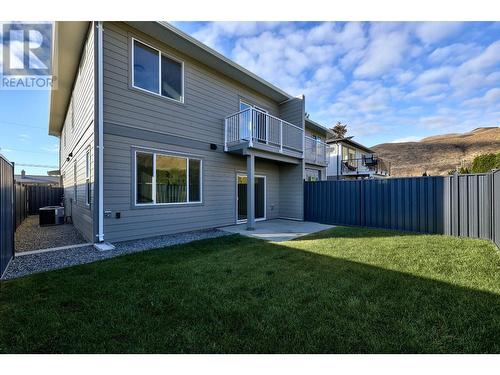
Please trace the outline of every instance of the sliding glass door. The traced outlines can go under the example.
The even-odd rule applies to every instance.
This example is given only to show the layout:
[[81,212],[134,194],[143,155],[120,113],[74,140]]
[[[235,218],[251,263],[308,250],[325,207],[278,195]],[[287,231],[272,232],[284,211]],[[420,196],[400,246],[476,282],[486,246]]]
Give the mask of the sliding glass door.
[[[237,222],[243,222],[247,220],[247,188],[248,180],[246,174],[237,174]],[[265,203],[266,199],[266,181],[265,176],[255,176],[254,180],[255,188],[255,220],[264,220],[266,217]]]

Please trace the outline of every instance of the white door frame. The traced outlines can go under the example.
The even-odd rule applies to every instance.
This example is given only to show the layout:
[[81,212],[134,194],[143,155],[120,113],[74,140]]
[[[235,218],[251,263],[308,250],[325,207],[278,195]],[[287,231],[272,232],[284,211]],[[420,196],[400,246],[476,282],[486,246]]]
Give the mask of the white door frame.
[[[236,174],[235,183],[235,206],[236,216],[235,214],[236,223],[239,224],[246,223],[248,219],[239,220],[238,217],[238,177],[247,177],[247,183],[248,185],[248,180],[247,173],[245,172],[239,172]],[[263,178],[264,180],[264,217],[262,218],[255,218],[255,221],[263,221],[267,219],[267,177],[264,175],[255,174],[254,177],[257,178]],[[247,209],[248,211],[248,206]]]

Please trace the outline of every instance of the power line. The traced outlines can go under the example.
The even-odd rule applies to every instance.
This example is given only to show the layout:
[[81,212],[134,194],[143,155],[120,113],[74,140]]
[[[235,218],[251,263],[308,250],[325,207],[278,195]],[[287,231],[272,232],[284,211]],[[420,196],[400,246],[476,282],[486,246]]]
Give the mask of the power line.
[[12,125],[17,126],[30,128],[43,130],[44,128],[45,127],[40,126],[25,124],[8,121],[2,121],[1,120],[0,125]]
[[[53,152],[49,151],[36,151],[19,149],[7,148],[5,148],[4,151],[5,152],[13,151],[18,152],[32,153],[39,154],[47,155],[54,154]],[[0,151],[2,151],[2,147],[0,147]]]
[[47,168],[58,168],[58,166],[46,165],[30,164],[14,163],[17,168],[17,166],[30,167]]

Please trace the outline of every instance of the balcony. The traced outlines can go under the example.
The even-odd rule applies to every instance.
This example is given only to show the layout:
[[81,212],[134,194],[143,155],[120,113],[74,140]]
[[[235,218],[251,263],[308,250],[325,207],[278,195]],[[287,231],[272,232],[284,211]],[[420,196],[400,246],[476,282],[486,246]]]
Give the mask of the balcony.
[[260,149],[265,151],[278,153],[299,158],[303,158],[304,154],[304,131],[303,129],[284,120],[271,115],[265,112],[255,108],[248,108],[225,118],[225,142],[224,146],[226,152],[240,150],[245,147]]
[[328,162],[329,152],[330,146],[321,140],[306,136],[305,139],[305,160],[307,163],[320,165],[323,166],[327,166]]
[[380,158],[374,155],[371,155],[360,158],[354,159],[350,159],[342,160],[341,164],[342,166],[342,175],[349,175],[380,176],[390,176],[390,164],[385,162]]

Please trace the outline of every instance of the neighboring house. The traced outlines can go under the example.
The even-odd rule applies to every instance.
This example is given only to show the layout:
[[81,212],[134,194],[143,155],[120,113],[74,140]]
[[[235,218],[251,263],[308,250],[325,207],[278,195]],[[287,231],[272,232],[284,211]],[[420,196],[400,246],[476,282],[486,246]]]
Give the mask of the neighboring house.
[[327,175],[329,180],[334,179],[348,179],[371,178],[382,178],[390,176],[390,165],[377,156],[373,150],[359,143],[352,140],[352,137],[338,139],[327,139],[326,143],[330,145],[330,158],[327,170]]
[[161,22],[59,22],[55,24],[56,45],[54,59],[57,67],[58,89],[51,92],[49,134],[60,137],[60,169],[65,190],[66,213],[72,216],[75,227],[91,242],[119,241],[234,224],[246,221],[250,230],[256,220],[283,218],[303,220],[303,184],[305,167],[319,171],[323,180],[326,163],[324,153],[317,151],[312,156],[303,150],[311,142],[304,135],[305,122],[310,136],[326,137],[325,130],[305,118],[305,98],[291,96],[168,24]]
[[332,132],[318,123],[306,118],[305,121],[305,180],[310,181],[319,181],[327,179],[327,166],[329,162],[329,157],[330,149],[329,145],[325,142],[327,138],[332,137]]
[[54,176],[46,175],[48,176],[40,175],[27,175],[23,169],[20,175],[15,175],[15,182],[25,185],[44,186],[52,186],[57,187],[60,183],[60,176]]

